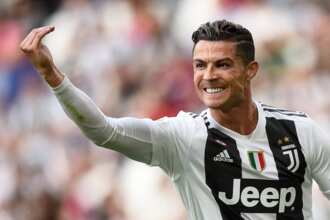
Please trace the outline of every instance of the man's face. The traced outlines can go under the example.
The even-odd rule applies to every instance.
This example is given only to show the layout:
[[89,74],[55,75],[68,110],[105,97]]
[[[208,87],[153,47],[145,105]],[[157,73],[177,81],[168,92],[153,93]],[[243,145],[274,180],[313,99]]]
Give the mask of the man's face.
[[239,105],[246,97],[246,90],[250,88],[249,79],[255,75],[251,76],[251,71],[248,71],[249,67],[244,65],[242,59],[236,55],[236,43],[223,41],[209,41],[201,40],[196,45],[194,49],[193,56],[194,84],[196,91],[199,97],[206,106],[212,109],[220,109],[224,111],[228,110],[233,107]]

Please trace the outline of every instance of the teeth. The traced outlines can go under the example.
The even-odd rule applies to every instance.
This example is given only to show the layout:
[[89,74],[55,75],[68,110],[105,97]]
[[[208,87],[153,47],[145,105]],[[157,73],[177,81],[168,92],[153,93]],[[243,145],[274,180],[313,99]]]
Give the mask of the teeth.
[[219,88],[206,88],[205,90],[206,92],[211,94],[221,92],[225,89]]

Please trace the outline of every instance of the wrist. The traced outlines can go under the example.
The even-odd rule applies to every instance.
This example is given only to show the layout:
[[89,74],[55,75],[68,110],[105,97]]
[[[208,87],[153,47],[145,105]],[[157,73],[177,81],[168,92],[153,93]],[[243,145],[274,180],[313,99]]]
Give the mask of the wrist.
[[42,75],[44,80],[48,83],[50,87],[54,88],[60,85],[64,79],[65,75],[59,71],[57,67],[54,65],[52,65],[51,68],[50,68],[46,70],[40,70],[41,75]]

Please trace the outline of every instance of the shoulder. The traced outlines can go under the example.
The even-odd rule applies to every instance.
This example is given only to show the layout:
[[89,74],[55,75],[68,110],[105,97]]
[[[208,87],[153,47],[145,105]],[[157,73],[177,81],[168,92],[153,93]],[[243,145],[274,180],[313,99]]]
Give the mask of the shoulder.
[[[180,111],[175,117],[164,117],[152,122],[151,131],[151,136],[154,147],[155,155],[162,155],[161,158],[170,153],[172,155],[170,158],[184,158],[192,151],[188,150],[191,149],[192,143],[194,143],[198,137],[203,137],[207,135],[206,127],[202,118],[197,114],[189,112]],[[161,151],[158,149],[163,149]],[[179,161],[180,159],[176,160]]]
[[203,111],[199,113],[180,111],[176,116],[172,117],[168,117],[166,116],[161,118],[156,121],[160,122],[164,122],[181,123],[185,122],[192,123],[198,123],[203,122],[203,115],[204,117],[207,113],[207,110],[203,110],[205,111]]
[[159,124],[160,123],[168,124],[177,128],[178,129],[182,132],[193,129],[193,130],[197,128],[195,127],[204,127],[205,125],[203,117],[203,115],[206,115],[206,110],[199,113],[189,112],[181,111],[174,117],[164,117],[158,120]]
[[163,117],[153,122],[157,125],[157,127],[161,128],[170,132],[178,133],[182,134],[191,135],[191,133],[203,128],[205,125],[204,121],[202,117],[203,113],[197,113],[181,111],[174,117]]
[[312,122],[309,116],[305,113],[301,111],[291,110],[283,108],[281,108],[269,105],[259,102],[259,104],[265,116],[265,117],[278,119],[279,120],[289,120],[297,122],[301,122],[310,123]]
[[[259,103],[266,119],[274,121],[274,120],[279,122],[275,124],[279,125],[284,126],[285,130],[290,128],[297,133],[298,136],[301,136],[301,139],[304,139],[308,137],[309,141],[312,136],[312,133],[315,133],[315,130],[318,130],[318,127],[315,121],[310,118],[307,114],[301,111],[289,110],[284,108],[280,108],[265,104],[261,103]],[[290,124],[292,126],[287,126]]]
[[329,140],[326,133],[324,131],[319,125],[319,124],[309,117],[306,113],[299,111],[294,111],[263,104],[261,104],[265,117],[273,121],[276,121],[274,125],[278,126],[286,130],[291,134],[296,135],[298,141],[304,154],[306,162],[309,166],[313,166],[315,161],[328,147]]
[[294,123],[294,126],[298,136],[299,136],[300,141],[301,140],[308,145],[310,145],[316,141],[317,141],[324,138],[322,137],[325,137],[323,129],[310,117],[306,113],[299,111],[290,110],[282,108],[275,107],[270,105],[262,104],[264,103],[259,103],[266,118],[272,118],[279,121],[290,121]]
[[198,113],[190,112],[185,112],[181,111],[177,116],[185,120],[190,122],[191,123],[196,125],[199,126],[205,127],[205,124],[208,123],[207,120],[207,110],[204,110]]

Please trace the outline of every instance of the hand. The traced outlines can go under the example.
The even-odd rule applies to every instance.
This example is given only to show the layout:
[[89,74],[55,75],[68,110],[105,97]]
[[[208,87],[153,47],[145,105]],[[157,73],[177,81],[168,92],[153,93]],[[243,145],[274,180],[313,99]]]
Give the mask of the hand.
[[42,45],[41,41],[48,33],[52,32],[56,28],[48,26],[44,26],[46,27],[37,28],[32,30],[21,43],[20,46],[21,50],[23,51],[40,74],[46,74],[47,70],[50,70],[53,65],[53,59],[48,48],[43,44]]
[[28,58],[36,69],[45,80],[53,87],[59,85],[64,78],[64,75],[57,69],[55,65],[51,54],[48,48],[41,42],[44,37],[51,32],[55,30],[55,27],[51,26],[46,26],[34,29],[25,37],[25,39],[20,43],[20,48]]

